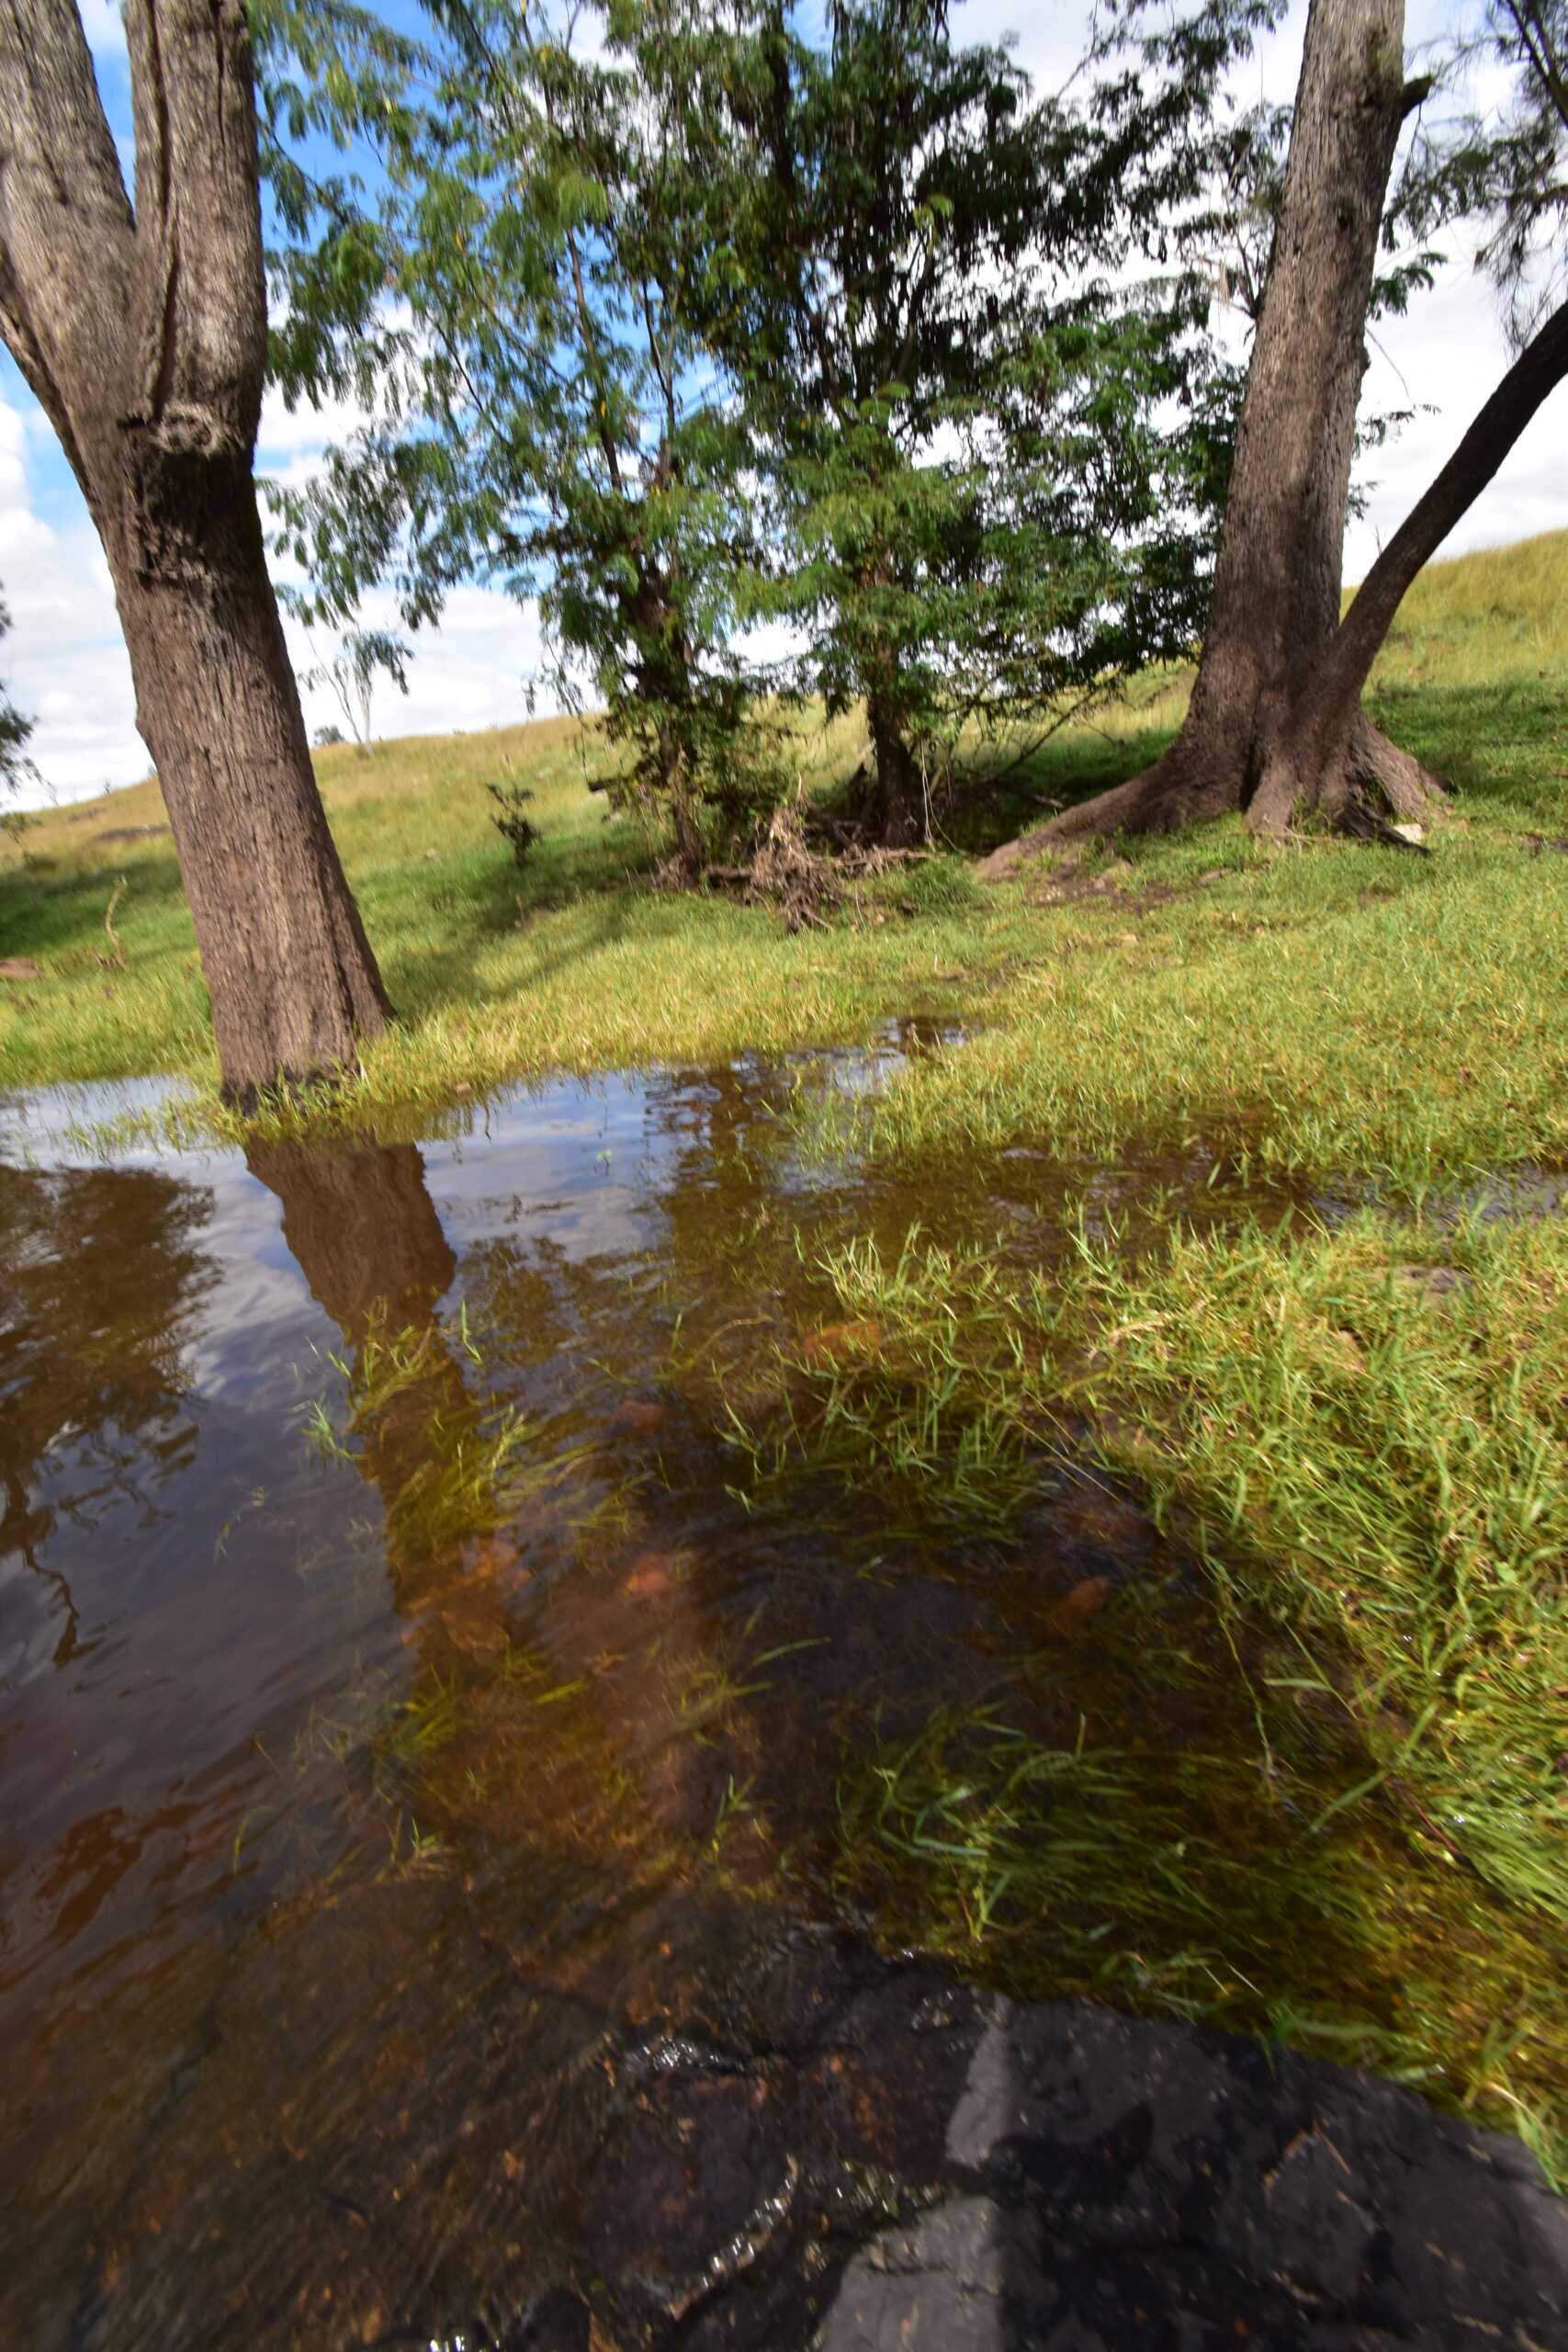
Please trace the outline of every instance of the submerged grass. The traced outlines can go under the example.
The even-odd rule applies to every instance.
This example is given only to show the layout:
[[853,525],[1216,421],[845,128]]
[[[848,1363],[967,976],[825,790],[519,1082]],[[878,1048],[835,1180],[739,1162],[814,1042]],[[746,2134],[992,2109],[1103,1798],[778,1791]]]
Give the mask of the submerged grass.
[[[828,1266],[845,1317],[876,1340],[816,1374],[816,1400],[797,1399],[793,1433],[807,1460],[861,1457],[856,1484],[886,1491],[893,1517],[964,1488],[988,1460],[998,1500],[1015,1491],[1012,1465],[1057,1437],[1133,1483],[1205,1571],[1220,1661],[1185,1668],[1201,1725],[1152,1730],[1147,1746],[1063,1745],[1021,1722],[935,1720],[920,1737],[856,1762],[845,1788],[846,1879],[902,1932],[919,1934],[1035,1991],[1077,1985],[1324,2040],[1527,2132],[1568,2178],[1568,1237],[1563,1221],[1426,1223],[1365,1213],[1333,1232],[1314,1225],[1172,1236],[1140,1257],[1077,1235],[1049,1276],[915,1244],[891,1265],[867,1246],[839,1252]],[[937,1399],[948,1421],[938,1471],[923,1441]],[[1166,1639],[1156,1616],[1125,1630],[1156,1646]]]

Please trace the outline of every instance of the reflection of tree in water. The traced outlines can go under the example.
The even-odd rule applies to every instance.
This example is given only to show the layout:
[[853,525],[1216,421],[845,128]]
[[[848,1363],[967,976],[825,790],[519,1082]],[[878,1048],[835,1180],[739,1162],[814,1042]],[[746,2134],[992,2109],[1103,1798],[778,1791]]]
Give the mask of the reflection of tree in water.
[[316,1300],[338,1328],[349,1354],[351,1386],[366,1384],[377,1352],[400,1338],[418,1347],[418,1363],[361,1426],[361,1466],[382,1496],[387,1516],[388,1547],[400,1606],[407,1604],[410,1576],[408,1515],[399,1505],[423,1462],[435,1425],[466,1416],[470,1404],[460,1367],[437,1329],[435,1308],[456,1274],[457,1263],[426,1187],[422,1157],[414,1145],[253,1143],[246,1151],[247,1166],[281,1202],[283,1236]]
[[0,1482],[4,1491],[0,1555],[13,1554],[59,1588],[65,1621],[56,1661],[68,1660],[76,1642],[76,1611],[66,1580],[43,1555],[62,1521],[90,1528],[115,1504],[155,1511],[154,1487],[194,1459],[197,1429],[184,1402],[186,1380],[181,1359],[196,1304],[217,1279],[217,1267],[196,1241],[212,1212],[210,1193],[152,1170],[94,1169],[42,1172],[0,1168]]
[[[615,1266],[492,1240],[475,1252],[466,1285],[482,1304],[483,1351],[526,1402],[536,1382],[539,1413],[521,1424],[438,1307],[457,1272],[414,1146],[288,1143],[250,1147],[250,1169],[283,1203],[283,1234],[313,1295],[344,1336],[357,1463],[382,1499],[388,1566],[399,1611],[412,1620],[424,1678],[406,1704],[423,1803],[443,1825],[615,1849],[666,1848],[673,1823],[712,1804],[688,1789],[678,1734],[690,1694],[714,1675],[684,1558],[640,1544],[624,1498],[629,1464],[611,1426],[622,1389],[575,1351],[586,1337],[602,1345],[623,1316],[626,1297]],[[486,1438],[511,1413],[521,1442],[503,1458]],[[475,1458],[497,1465],[482,1488],[470,1478],[461,1446],[471,1436]],[[650,1333],[626,1329],[633,1351]]]

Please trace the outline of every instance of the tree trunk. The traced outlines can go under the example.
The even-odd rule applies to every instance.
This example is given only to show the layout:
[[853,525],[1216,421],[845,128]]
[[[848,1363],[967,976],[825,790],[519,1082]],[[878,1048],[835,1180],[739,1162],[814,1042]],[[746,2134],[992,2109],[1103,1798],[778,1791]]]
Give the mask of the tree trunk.
[[[1404,0],[1312,0],[1280,216],[1248,374],[1200,668],[1181,733],[1150,771],[1056,819],[987,863],[1000,872],[1025,848],[1094,831],[1161,830],[1247,807],[1268,762],[1269,748],[1339,620],[1344,539],[1358,404],[1366,362],[1364,337],[1383,206],[1402,121],[1410,103],[1403,70]],[[1364,747],[1369,763],[1383,755],[1370,725]],[[1386,747],[1391,771],[1404,757]]]
[[1309,685],[1294,705],[1289,727],[1277,738],[1249,814],[1257,831],[1279,835],[1302,806],[1339,820],[1352,808],[1367,763],[1359,696],[1406,590],[1500,466],[1543,401],[1568,373],[1568,307],[1565,303],[1547,320],[1480,411],[1456,450],[1379,557],[1314,669]]
[[867,719],[874,757],[872,783],[857,817],[862,833],[868,842],[886,848],[904,848],[917,843],[923,835],[923,792],[919,770],[886,696],[874,691],[867,701]]
[[214,1028],[226,1091],[244,1099],[280,1079],[297,1081],[353,1060],[358,1039],[379,1031],[389,1010],[315,786],[300,705],[267,570],[250,469],[206,459],[195,467],[160,465],[156,569],[141,569],[123,557],[115,562],[117,598],[136,684],[138,723],[160,779],[212,1004]]
[[128,202],[80,19],[71,0],[6,0],[0,29],[0,332],[60,437],[105,547],[136,681],[139,724],[160,776],[209,986],[225,1091],[243,1099],[281,1077],[299,1080],[354,1063],[361,1039],[380,1030],[389,1009],[324,819],[265,560],[251,474],[265,368],[266,324],[251,42],[243,0],[129,0],[126,19],[135,133],[136,208]]

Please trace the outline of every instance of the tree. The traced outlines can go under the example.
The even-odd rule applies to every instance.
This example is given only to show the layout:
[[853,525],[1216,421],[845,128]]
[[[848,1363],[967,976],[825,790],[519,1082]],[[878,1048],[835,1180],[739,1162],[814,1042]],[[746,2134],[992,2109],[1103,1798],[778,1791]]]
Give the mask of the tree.
[[[1156,830],[1245,806],[1264,769],[1271,739],[1339,618],[1343,547],[1364,345],[1384,204],[1401,125],[1421,87],[1404,82],[1402,0],[1312,0],[1270,261],[1254,340],[1201,655],[1186,720],[1175,742],[1151,770],[1056,820],[1030,842],[1087,831]],[[1356,751],[1369,769],[1388,761],[1400,803],[1425,801],[1413,763],[1402,761],[1367,727]],[[991,862],[993,872],[1017,853],[1011,848]]]
[[315,789],[299,696],[265,560],[252,471],[265,361],[266,326],[250,30],[242,0],[129,0],[126,11],[135,146],[135,203],[128,198],[80,18],[70,0],[13,0],[0,17],[0,332],[60,438],[104,545],[136,685],[138,724],[159,774],[207,978],[225,1090],[242,1098],[281,1078],[303,1080],[351,1062],[390,1010]]
[[[15,791],[25,779],[37,774],[25,750],[32,733],[32,721],[12,704],[4,685],[0,681],[0,794]],[[0,598],[0,640],[7,634],[10,626],[9,612]]]
[[[273,180],[295,245],[278,259],[292,324],[276,355],[290,395],[362,379],[366,339],[382,339],[390,356],[371,389],[376,424],[333,455],[322,480],[278,501],[287,545],[310,573],[314,609],[341,619],[370,582],[391,576],[411,627],[431,619],[457,579],[498,577],[521,597],[538,594],[564,698],[578,702],[584,681],[604,707],[606,734],[630,755],[601,786],[674,830],[678,866],[692,878],[705,865],[712,833],[743,831],[777,788],[753,706],[761,674],[739,648],[761,567],[742,432],[691,330],[691,288],[712,245],[713,195],[683,85],[710,68],[718,40],[706,7],[669,0],[635,11],[585,11],[596,38],[583,51],[577,14],[493,0],[431,1],[423,51],[389,44],[365,20],[277,15],[274,119],[371,142],[383,192],[371,212],[344,186],[309,181],[280,154]],[[410,324],[388,326],[387,296],[406,307]],[[304,81],[284,78],[288,50]]]
[[[371,747],[371,710],[376,674],[383,670],[406,697],[409,649],[403,640],[389,632],[365,629],[354,624],[344,630],[331,659],[318,660],[300,680],[303,690],[329,686],[350,729],[351,736],[361,756],[368,756]],[[317,745],[343,740],[339,729],[317,729]]]
[[[1201,614],[1210,548],[1205,482],[1215,424],[1202,400],[1206,359],[1187,280],[1121,294],[1073,282],[1123,254],[1129,229],[1196,187],[1219,71],[1250,30],[1250,11],[1220,6],[1197,11],[1208,45],[1190,44],[1157,98],[1095,84],[1086,103],[1036,102],[1005,50],[955,43],[942,0],[833,0],[821,40],[784,6],[760,8],[726,85],[736,132],[730,232],[706,290],[705,331],[741,388],[788,556],[786,608],[811,636],[802,680],[834,712],[864,705],[873,770],[858,818],[872,839],[905,843],[924,829],[926,798],[964,729],[1031,717],[1190,642]],[[1174,432],[1156,424],[1160,402],[1188,411]]]
[[1416,575],[1495,474],[1544,401],[1568,374],[1568,241],[1562,237],[1568,202],[1568,0],[1497,0],[1490,14],[1492,46],[1517,76],[1514,110],[1497,136],[1474,135],[1460,164],[1491,198],[1499,219],[1486,254],[1508,302],[1508,324],[1517,355],[1447,462],[1382,552],[1315,662],[1309,684],[1274,740],[1253,801],[1252,820],[1259,831],[1280,833],[1303,808],[1344,820],[1355,775],[1361,693],[1403,598]]
[[[1313,0],[1280,215],[1247,381],[1210,616],[1188,716],[1175,743],[1152,768],[995,854],[989,869],[1004,872],[1022,849],[1084,833],[1158,830],[1245,808],[1255,831],[1277,837],[1300,817],[1396,841],[1385,820],[1428,814],[1442,786],[1374,728],[1360,706],[1365,681],[1406,588],[1487,481],[1568,366],[1568,313],[1549,310],[1503,381],[1373,568],[1341,621],[1340,571],[1364,329],[1373,291],[1378,234],[1402,119],[1431,85],[1403,78],[1403,0]],[[1517,289],[1563,216],[1561,162],[1568,138],[1568,86],[1562,71],[1564,0],[1497,0],[1493,42],[1522,77],[1517,119],[1500,133],[1477,129],[1430,166],[1415,211],[1490,205],[1502,215],[1491,255],[1502,279]]]

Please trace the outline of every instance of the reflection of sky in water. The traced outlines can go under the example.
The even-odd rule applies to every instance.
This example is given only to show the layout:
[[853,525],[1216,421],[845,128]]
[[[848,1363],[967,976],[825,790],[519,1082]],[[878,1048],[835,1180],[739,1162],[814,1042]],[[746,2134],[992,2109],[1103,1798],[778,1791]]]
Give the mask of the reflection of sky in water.
[[[152,1116],[180,1088],[146,1080],[62,1088],[0,1102],[0,1161],[42,1184],[39,1231],[17,1236],[12,1263],[34,1286],[13,1375],[31,1384],[34,1423],[44,1386],[63,1392],[65,1409],[13,1467],[30,1520],[11,1519],[0,1568],[0,1742],[11,1698],[47,1680],[69,1615],[81,1702],[100,1711],[81,1745],[98,1779],[134,1762],[116,1706],[135,1687],[170,1690],[155,1713],[161,1732],[189,1717],[174,1747],[200,1753],[194,1716],[220,1714],[242,1736],[256,1690],[271,1675],[287,1683],[312,1617],[321,1671],[372,1600],[327,1581],[302,1599],[299,1563],[313,1544],[345,1557],[355,1523],[379,1519],[379,1499],[355,1473],[322,1466],[300,1439],[300,1408],[337,1385],[327,1359],[344,1353],[344,1333],[318,1302],[285,1238],[282,1201],[231,1147],[177,1150],[151,1138],[96,1147],[93,1133],[130,1115]],[[892,1031],[861,1052],[803,1054],[767,1065],[749,1057],[728,1070],[664,1069],[538,1082],[445,1114],[421,1146],[425,1187],[457,1259],[504,1240],[529,1264],[615,1272],[661,1266],[676,1242],[672,1218],[720,1243],[738,1204],[722,1174],[739,1152],[773,1196],[812,1193],[829,1171],[798,1149],[787,1114],[837,1095],[861,1097],[883,1084],[905,1057]],[[97,1170],[123,1208],[93,1195],[119,1284],[112,1332],[106,1303],[70,1295],[82,1238],[69,1190],[48,1190],[51,1174]],[[196,1264],[175,1295],[157,1291],[156,1235],[135,1223],[130,1197],[152,1170],[188,1209]],[[164,1399],[162,1421],[138,1430],[93,1418],[102,1386],[92,1360],[105,1346],[126,1349],[126,1367]],[[570,1400],[578,1374],[566,1358],[540,1367],[543,1402]],[[137,1365],[160,1314],[169,1317],[156,1374]],[[304,1531],[284,1545],[265,1534],[252,1498],[265,1492],[265,1521]],[[73,1337],[53,1343],[44,1328],[69,1300]],[[220,1648],[237,1688],[222,1689],[202,1667]],[[349,1155],[367,1147],[348,1137],[320,1148]],[[180,1450],[157,1452],[164,1429],[179,1432]],[[0,1346],[10,1302],[0,1298]]]
[[[658,1255],[666,1216],[659,1197],[683,1160],[710,1150],[707,1118],[720,1101],[721,1082],[700,1070],[658,1069],[531,1083],[444,1116],[421,1146],[428,1186],[454,1250],[508,1231],[525,1248],[543,1246],[570,1263]],[[223,1271],[220,1283],[195,1315],[185,1359],[187,1378],[205,1397],[261,1411],[290,1403],[321,1385],[321,1351],[337,1347],[338,1336],[309,1295],[284,1238],[278,1199],[248,1173],[240,1151],[218,1146],[181,1151],[145,1136],[100,1148],[93,1135],[128,1118],[152,1116],[186,1091],[178,1081],[152,1079],[63,1086],[0,1102],[0,1160],[17,1168],[153,1167],[204,1186],[212,1200],[203,1244]],[[749,1107],[786,1111],[796,1097],[865,1099],[885,1085],[906,1057],[892,1026],[863,1051],[799,1054],[768,1065],[744,1057],[732,1075]],[[833,1172],[791,1148],[784,1123],[769,1121],[771,1177],[782,1191],[810,1192]]]

